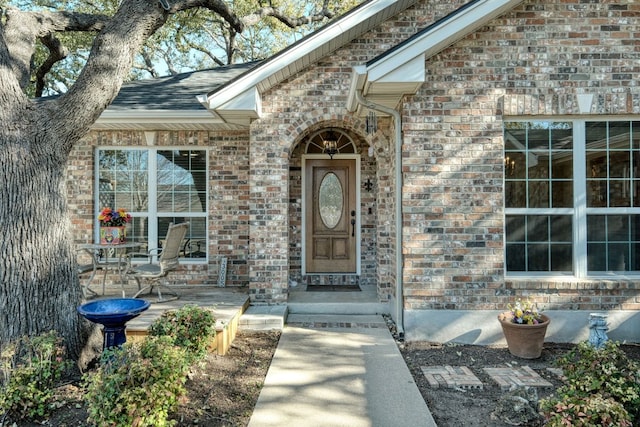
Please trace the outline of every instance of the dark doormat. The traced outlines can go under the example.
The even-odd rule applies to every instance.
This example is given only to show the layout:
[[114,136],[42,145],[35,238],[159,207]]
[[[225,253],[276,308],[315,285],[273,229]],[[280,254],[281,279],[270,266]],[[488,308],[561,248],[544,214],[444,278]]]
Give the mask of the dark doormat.
[[314,292],[352,292],[361,290],[358,285],[307,285],[307,291]]

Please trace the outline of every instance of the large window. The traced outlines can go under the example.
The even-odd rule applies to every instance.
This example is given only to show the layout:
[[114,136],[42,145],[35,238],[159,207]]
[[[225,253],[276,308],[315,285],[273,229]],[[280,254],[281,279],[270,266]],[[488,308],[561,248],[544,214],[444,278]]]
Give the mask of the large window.
[[579,277],[594,276],[613,273],[623,274],[640,272],[640,122],[626,121],[512,121],[505,123],[505,212],[506,268],[508,273],[522,273],[573,274]]
[[98,196],[96,204],[96,212],[105,207],[124,208],[132,214],[134,220],[128,225],[127,240],[143,243],[144,249],[161,248],[169,224],[188,221],[190,225],[181,256],[191,259],[205,259],[207,255],[206,249],[207,223],[207,154],[206,150],[180,149],[100,149],[97,153],[97,164]]

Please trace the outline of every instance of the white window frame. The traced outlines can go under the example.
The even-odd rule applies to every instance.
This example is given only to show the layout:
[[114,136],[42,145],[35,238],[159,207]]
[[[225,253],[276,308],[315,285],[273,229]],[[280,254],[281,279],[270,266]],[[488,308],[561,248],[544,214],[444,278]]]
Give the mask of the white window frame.
[[[183,217],[188,218],[205,218],[205,248],[208,248],[209,235],[208,226],[208,201],[203,213],[187,212],[163,212],[158,215],[157,206],[157,192],[158,188],[157,177],[157,151],[183,150],[204,151],[206,156],[205,181],[209,181],[209,151],[206,147],[190,146],[150,147],[143,146],[135,147],[109,146],[99,146],[94,153],[94,183],[95,187],[94,208],[95,215],[94,236],[95,241],[99,242],[99,225],[96,214],[102,209],[100,205],[99,172],[100,164],[99,160],[101,151],[148,151],[148,159],[147,181],[148,185],[148,206],[147,211],[131,212],[132,217],[147,217],[148,240],[150,244],[148,250],[152,251],[158,248],[150,246],[152,242],[156,242],[164,236],[158,236],[157,218]],[[205,258],[181,258],[181,262],[199,264],[206,263],[210,257],[209,251],[207,249]],[[206,186],[206,200],[209,200],[210,186]],[[112,208],[117,209],[114,205]]]
[[640,207],[607,207],[587,208],[587,193],[586,158],[586,122],[640,122],[640,117],[590,117],[586,119],[560,117],[540,119],[526,118],[505,118],[503,123],[510,122],[571,122],[573,127],[573,208],[506,208],[505,180],[503,177],[503,195],[505,202],[504,216],[503,221],[506,226],[506,216],[511,215],[572,215],[573,223],[573,272],[565,273],[553,271],[549,272],[508,272],[507,267],[507,242],[506,229],[503,237],[505,278],[551,278],[555,277],[563,279],[572,276],[576,279],[622,279],[629,278],[635,280],[640,279],[640,270],[622,272],[599,272],[589,274],[587,262],[587,215],[640,215]]

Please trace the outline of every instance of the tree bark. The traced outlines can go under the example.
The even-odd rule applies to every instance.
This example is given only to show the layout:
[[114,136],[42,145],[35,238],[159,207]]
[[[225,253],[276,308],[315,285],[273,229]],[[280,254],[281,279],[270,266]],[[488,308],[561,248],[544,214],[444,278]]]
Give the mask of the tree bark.
[[[133,55],[146,39],[163,24],[168,15],[153,2],[145,0],[126,0],[116,15],[96,37],[90,58],[81,76],[68,93],[56,99],[35,101],[27,99],[22,90],[24,75],[22,64],[31,55],[28,51],[32,45],[29,41],[8,47],[7,42],[17,37],[12,31],[7,39],[5,29],[0,27],[0,73],[0,169],[0,256],[0,347],[24,335],[34,335],[51,330],[57,330],[63,337],[70,354],[79,357],[88,336],[82,327],[83,321],[77,312],[82,296],[75,267],[75,259],[70,232],[70,214],[66,201],[65,168],[71,148],[80,141],[101,113],[117,94],[131,66]],[[29,37],[35,37],[37,32],[32,28],[24,33]]]
[[[82,297],[75,266],[75,259],[70,231],[70,214],[66,201],[65,166],[73,146],[79,143],[102,112],[114,100],[131,68],[134,55],[148,38],[163,25],[171,14],[193,8],[206,8],[219,15],[237,33],[241,33],[245,25],[224,0],[122,0],[114,17],[66,12],[41,12],[0,9],[5,15],[0,18],[0,159],[0,347],[24,335],[34,335],[54,329],[64,338],[71,356],[81,356],[88,334],[83,333],[83,322],[76,311]],[[31,63],[38,39],[48,41],[50,49],[57,51],[51,58],[65,56],[62,47],[56,44],[56,32],[71,31],[98,31],[85,67],[69,91],[60,97],[46,100],[29,100],[24,93],[29,81]],[[277,9],[265,8],[246,19],[248,23],[260,17],[271,16],[281,20],[285,18]],[[327,16],[324,10],[319,16]]]
[[0,193],[0,257],[0,345],[24,335],[33,335],[52,330],[60,332],[72,354],[77,357],[86,337],[82,331],[76,309],[82,298],[69,237],[70,223],[65,194],[64,172],[65,164],[59,153],[47,149],[49,141],[41,140],[46,134],[38,135],[39,131],[21,130],[8,138],[3,131],[0,155],[0,180],[3,184]]

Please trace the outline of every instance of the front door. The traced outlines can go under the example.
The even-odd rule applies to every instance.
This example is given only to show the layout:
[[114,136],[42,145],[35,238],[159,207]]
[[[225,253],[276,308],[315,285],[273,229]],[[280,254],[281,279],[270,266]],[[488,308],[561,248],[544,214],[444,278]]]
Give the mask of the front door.
[[357,239],[359,235],[357,228],[356,159],[327,159],[306,159],[305,167],[305,273],[331,273],[348,274],[357,272]]

